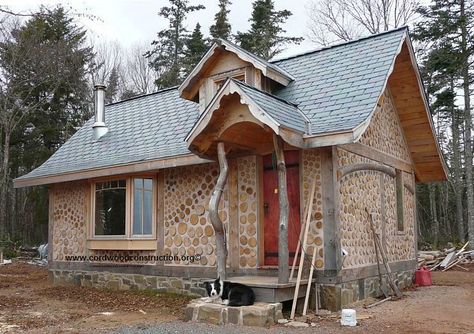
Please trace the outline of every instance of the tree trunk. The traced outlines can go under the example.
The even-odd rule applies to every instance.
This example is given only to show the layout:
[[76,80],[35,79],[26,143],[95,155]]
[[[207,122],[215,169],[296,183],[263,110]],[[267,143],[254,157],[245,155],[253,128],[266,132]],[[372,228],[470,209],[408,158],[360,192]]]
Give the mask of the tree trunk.
[[288,270],[289,262],[288,235],[289,205],[287,187],[286,167],[283,146],[283,140],[275,134],[273,134],[273,140],[277,163],[278,179],[279,209],[279,234],[278,257],[279,272],[278,279],[278,283],[287,283],[289,279],[289,274]]
[[430,184],[429,187],[429,192],[430,212],[432,221],[431,232],[432,237],[433,241],[433,245],[436,247],[438,246],[439,236],[439,222],[437,214],[436,201],[436,187],[434,184]]
[[7,222],[7,197],[9,185],[9,164],[10,142],[10,135],[8,131],[4,131],[3,153],[2,166],[1,165],[2,176],[0,182],[0,240],[7,238],[6,234],[7,228],[6,224]]
[[455,220],[456,218],[455,227],[456,225],[457,236],[460,242],[464,242],[465,233],[464,228],[463,205],[462,197],[463,193],[462,179],[461,172],[461,168],[462,160],[461,162],[460,143],[460,125],[459,119],[454,110],[452,112],[452,131],[453,141],[452,139],[453,147],[453,160],[451,164],[453,171],[454,185],[453,189],[455,197],[456,208]]
[[461,0],[460,6],[461,24],[461,50],[463,62],[462,69],[464,100],[464,104],[465,110],[464,114],[465,130],[465,157],[467,192],[467,208],[468,214],[467,218],[468,234],[469,240],[471,245],[474,245],[474,195],[473,172],[473,157],[471,132],[472,120],[470,106],[470,80],[469,69],[470,51],[467,44],[468,43],[469,33],[467,25],[468,19],[465,9],[465,0]]
[[219,176],[209,202],[209,217],[215,232],[217,265],[217,274],[220,279],[225,280],[226,278],[226,262],[228,253],[227,252],[226,238],[225,233],[224,226],[219,216],[219,205],[224,187],[225,186],[228,174],[228,166],[224,147],[224,143],[220,142],[217,145],[218,159],[220,170]]

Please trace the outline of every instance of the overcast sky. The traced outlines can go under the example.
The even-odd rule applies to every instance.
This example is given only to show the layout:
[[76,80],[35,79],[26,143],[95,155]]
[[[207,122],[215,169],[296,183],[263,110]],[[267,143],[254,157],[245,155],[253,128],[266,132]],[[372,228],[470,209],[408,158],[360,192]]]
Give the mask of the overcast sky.
[[[53,0],[0,0],[2,5],[6,5],[11,9],[17,11],[25,11],[37,9],[41,4],[50,5],[61,3],[67,7],[71,7],[77,12],[96,16],[98,20],[92,20],[85,18],[78,19],[88,30],[93,40],[105,39],[112,41],[118,41],[126,47],[138,42],[151,42],[159,31],[167,26],[167,22],[156,14],[161,7],[168,5],[168,0],[71,0],[67,1]],[[307,39],[307,24],[308,18],[306,13],[309,0],[275,0],[276,10],[289,9],[293,14],[284,26],[288,35],[305,37],[305,41],[297,46],[292,46],[286,50],[278,57],[291,55],[318,48]],[[207,9],[189,14],[187,24],[188,30],[192,30],[198,21],[201,25],[204,33],[208,35],[209,27],[213,22],[214,16],[218,9],[218,0],[190,0],[191,5],[200,3],[206,6]],[[233,33],[247,30],[250,25],[248,21],[252,8],[252,0],[234,0],[230,8],[230,19]]]

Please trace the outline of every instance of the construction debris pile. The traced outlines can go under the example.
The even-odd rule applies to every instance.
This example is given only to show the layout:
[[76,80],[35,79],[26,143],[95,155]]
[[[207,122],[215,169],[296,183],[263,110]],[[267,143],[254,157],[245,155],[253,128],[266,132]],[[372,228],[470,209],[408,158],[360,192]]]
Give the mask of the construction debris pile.
[[418,251],[418,268],[427,267],[430,271],[437,270],[446,271],[452,268],[456,268],[468,271],[463,265],[474,263],[474,250],[466,250],[469,243],[468,241],[462,248],[458,249],[454,247],[440,251]]

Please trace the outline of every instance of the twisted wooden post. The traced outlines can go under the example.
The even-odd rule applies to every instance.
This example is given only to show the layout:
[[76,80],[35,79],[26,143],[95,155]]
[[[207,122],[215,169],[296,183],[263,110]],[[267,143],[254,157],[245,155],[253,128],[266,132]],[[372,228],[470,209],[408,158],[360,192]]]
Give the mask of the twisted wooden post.
[[224,226],[219,216],[219,205],[224,187],[225,186],[229,170],[224,147],[224,143],[220,142],[217,144],[218,164],[219,162],[220,172],[214,190],[209,201],[209,217],[215,233],[216,245],[216,253],[217,273],[221,280],[226,280],[226,262],[228,253],[227,252],[226,238],[225,233]]
[[287,181],[285,160],[283,146],[283,140],[275,134],[273,134],[273,140],[276,158],[277,162],[278,182],[279,206],[280,210],[279,215],[279,233],[278,256],[278,266],[279,270],[278,275],[278,283],[287,283],[289,280],[289,260],[288,237],[289,204],[287,188]]

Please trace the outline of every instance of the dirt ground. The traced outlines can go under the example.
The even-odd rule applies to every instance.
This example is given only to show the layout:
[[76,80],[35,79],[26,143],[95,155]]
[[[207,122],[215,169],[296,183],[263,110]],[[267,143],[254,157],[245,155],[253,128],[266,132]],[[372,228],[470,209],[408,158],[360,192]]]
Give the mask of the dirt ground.
[[[255,332],[255,328],[219,328],[210,326],[186,324],[182,322],[184,307],[190,299],[183,296],[164,294],[156,294],[151,292],[111,291],[73,286],[64,287],[52,286],[49,282],[46,268],[20,263],[16,263],[0,267],[0,333],[107,333],[120,329],[130,333],[146,331],[164,333],[187,332],[192,328],[193,332],[220,333],[222,329],[226,332]],[[390,301],[369,309],[364,309],[362,304],[354,305],[360,318],[357,328],[341,328],[336,314],[315,318],[317,326],[310,329],[312,333],[337,333],[341,332],[370,333],[474,333],[474,266],[470,266],[470,272],[461,271],[433,272],[434,286],[414,288],[404,292],[404,299],[397,301]],[[258,329],[258,332],[278,333],[307,331],[309,330],[291,330],[279,325],[266,330]]]

